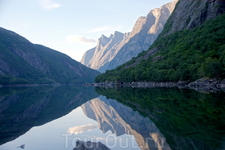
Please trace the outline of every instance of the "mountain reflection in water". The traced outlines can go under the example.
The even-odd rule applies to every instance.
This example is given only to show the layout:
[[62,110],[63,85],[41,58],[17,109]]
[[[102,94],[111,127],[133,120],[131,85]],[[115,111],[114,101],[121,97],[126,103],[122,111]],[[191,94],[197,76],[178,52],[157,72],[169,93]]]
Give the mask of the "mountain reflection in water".
[[100,94],[105,96],[108,98],[115,99],[120,102],[134,109],[139,111],[142,115],[147,116],[152,120],[159,129],[164,136],[171,149],[176,150],[178,149],[183,150],[193,149],[204,150],[219,150],[225,149],[225,107],[225,93],[200,93],[192,90],[184,89],[178,90],[180,89],[134,89],[130,88],[118,89],[112,89],[96,88],[96,91]]
[[63,116],[67,114],[87,101],[98,96],[94,91],[94,89],[90,88],[86,88],[78,86],[79,87],[73,86],[62,86],[58,87],[44,87],[22,88],[0,88],[0,123],[1,121],[0,128],[0,145],[13,140],[17,138],[25,133],[35,126],[39,126],[49,122]]
[[[44,87],[22,88],[0,88],[0,149],[4,148],[8,149],[17,148],[19,145],[26,144],[26,149],[30,148],[32,143],[32,149],[43,149],[43,145],[50,144],[45,148],[52,149],[53,144],[55,150],[72,149],[73,145],[69,147],[63,147],[64,139],[61,135],[68,135],[74,143],[72,138],[77,137],[94,137],[101,140],[112,150],[132,149],[153,150],[187,150],[191,149],[195,150],[216,150],[225,149],[224,143],[225,131],[225,97],[224,93],[210,93],[204,94],[192,90],[166,89],[136,89],[128,88],[118,89],[90,88],[78,86],[62,86],[58,87]],[[111,134],[115,134],[116,140],[126,139],[131,137],[140,148],[124,145],[120,143],[114,147],[109,147],[110,143],[107,144],[106,137]],[[54,136],[48,136],[39,141],[35,141],[29,138],[38,134],[36,133],[42,133],[41,138],[45,134],[54,133]],[[34,129],[35,125],[40,127]],[[50,128],[52,132],[47,132]],[[19,139],[26,140],[23,142]],[[58,143],[57,145],[51,143]],[[94,123],[97,122],[98,126]]]
[[160,132],[158,128],[155,125],[149,118],[141,116],[137,111],[134,111],[129,107],[117,102],[116,100],[106,99],[105,97],[101,96],[100,97],[92,100],[86,103],[81,106],[86,116],[87,116],[92,119],[97,121],[100,129],[105,133],[109,131],[109,130],[117,136],[119,136],[125,134],[129,134],[133,135],[137,143],[142,150],[153,150],[159,149],[166,150],[170,150],[170,146],[166,143],[165,138]]

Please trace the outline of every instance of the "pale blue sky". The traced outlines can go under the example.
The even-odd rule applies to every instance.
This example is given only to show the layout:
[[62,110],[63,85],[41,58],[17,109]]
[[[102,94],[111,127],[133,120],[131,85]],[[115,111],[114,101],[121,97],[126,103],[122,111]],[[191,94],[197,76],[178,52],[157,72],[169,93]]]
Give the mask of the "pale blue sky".
[[151,0],[0,0],[0,27],[2,27],[15,32],[28,39],[33,43],[41,44],[64,53],[76,60],[79,61],[85,51],[95,46],[98,38],[103,34],[108,36],[116,31],[125,32],[130,32],[137,19],[141,16],[146,16],[150,10],[160,7],[165,4],[173,0],[159,0],[155,1]]

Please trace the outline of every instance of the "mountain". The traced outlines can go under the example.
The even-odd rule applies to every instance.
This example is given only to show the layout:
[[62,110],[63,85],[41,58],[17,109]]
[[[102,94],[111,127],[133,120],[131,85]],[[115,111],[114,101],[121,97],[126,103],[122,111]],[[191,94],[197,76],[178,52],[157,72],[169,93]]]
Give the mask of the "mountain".
[[0,123],[1,121],[0,128],[0,145],[13,140],[22,135],[28,131],[35,126],[39,126],[61,117],[67,114],[73,110],[89,100],[94,98],[98,96],[95,92],[94,88],[90,88],[79,86],[61,86],[55,87],[48,86],[44,87],[20,88],[0,88]]
[[[140,17],[136,22],[134,26],[132,31],[123,35],[120,32],[120,39],[117,31],[107,39],[106,36],[104,41],[110,42],[102,46],[101,42],[102,36],[99,40],[97,45],[94,50],[92,49],[87,51],[82,58],[81,63],[89,67],[97,70],[101,72],[105,72],[106,70],[113,69],[134,57],[139,53],[143,51],[148,49],[151,44],[155,41],[159,34],[162,30],[164,25],[171,14],[178,0],[174,0],[173,2],[163,5],[162,7],[151,10],[146,17]],[[111,38],[113,38],[115,42],[111,42]],[[117,32],[117,36],[115,35]]]
[[105,97],[101,96],[98,98],[96,98],[90,101],[89,101],[81,106],[86,116],[92,119],[97,121],[98,123],[99,128],[105,133],[110,130],[113,133],[117,135],[115,136],[120,136],[124,134],[129,134],[134,136],[136,140],[137,143],[141,149],[146,150],[152,149],[155,150],[161,149],[162,150],[172,150],[166,142],[164,137],[159,130],[155,125],[149,118],[141,116],[138,112],[122,104],[117,102],[116,100],[106,99]]
[[80,62],[86,66],[89,65],[89,61],[91,60],[94,55],[95,49],[96,47],[93,48],[85,52]]
[[123,45],[118,53],[115,57],[110,63],[108,69],[109,70],[114,69],[118,66],[130,60],[134,57],[135,57],[141,52],[148,49],[153,43],[156,39],[163,29],[164,25],[167,21],[174,9],[178,0],[175,0],[171,2],[162,6],[162,7],[151,10],[147,16],[148,17],[140,17],[135,24],[133,29],[128,40]]
[[[161,36],[169,35],[170,34],[181,30],[188,29],[192,29],[203,24],[206,20],[211,20],[216,18],[216,17],[221,15],[225,13],[225,1],[223,0],[202,0],[196,1],[192,0],[188,1],[183,0],[179,0],[179,5],[178,5],[176,10],[168,21],[166,27],[169,29],[164,30],[164,31]],[[176,21],[180,20],[179,21],[179,22]]]
[[179,0],[176,7],[171,16],[165,25],[163,30],[151,47],[148,50],[141,53],[137,57],[113,70],[101,75],[96,78],[96,82],[119,80],[128,82],[137,81],[194,81],[203,78],[213,78],[221,80],[225,77],[225,55],[224,51],[225,29],[225,0],[215,0],[211,1],[205,0],[197,0],[199,1],[191,0],[188,1],[184,0]]
[[13,84],[28,83],[72,83],[93,82],[95,76],[96,76],[100,73],[89,68],[74,60],[68,56],[64,54],[41,45],[33,44],[23,37],[11,31],[7,30],[3,28],[0,28],[0,74],[0,84],[10,84],[15,83]]
[[124,34],[120,32],[116,31],[115,30],[114,34],[111,34],[110,37],[106,37],[105,35],[102,35],[98,40],[97,46],[87,51],[82,58],[81,63],[89,67],[97,70],[101,72],[104,72],[108,67],[109,62],[113,59],[118,52],[120,48],[119,44],[122,43],[128,38],[129,34],[129,33]]

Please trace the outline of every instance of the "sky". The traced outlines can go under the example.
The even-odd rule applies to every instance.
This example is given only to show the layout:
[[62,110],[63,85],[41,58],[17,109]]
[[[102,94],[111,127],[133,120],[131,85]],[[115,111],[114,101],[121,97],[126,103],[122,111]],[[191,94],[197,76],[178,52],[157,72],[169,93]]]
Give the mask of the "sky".
[[141,16],[146,16],[153,8],[158,8],[167,3],[173,0],[159,0],[155,1],[151,0],[0,0],[0,27],[13,31],[24,37],[34,44],[40,44],[66,54],[75,60],[80,61],[84,53],[88,50],[96,46],[98,38],[103,34],[108,37],[116,31],[124,33],[132,31],[132,29],[137,19]]

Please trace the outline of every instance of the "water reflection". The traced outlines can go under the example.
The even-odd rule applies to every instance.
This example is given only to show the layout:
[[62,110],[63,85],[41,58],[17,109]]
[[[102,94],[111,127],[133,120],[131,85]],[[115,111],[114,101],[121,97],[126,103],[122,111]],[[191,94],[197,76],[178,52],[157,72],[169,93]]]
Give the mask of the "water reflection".
[[92,100],[86,103],[81,106],[86,116],[87,116],[92,119],[97,121],[98,123],[99,128],[105,133],[109,131],[110,131],[116,135],[116,136],[120,136],[124,134],[128,134],[133,135],[137,143],[142,150],[155,150],[159,149],[166,150],[170,150],[169,146],[166,142],[165,138],[161,133],[157,127],[155,125],[149,118],[141,116],[137,111],[134,111],[129,107],[117,102],[116,100],[106,99],[105,97],[101,96],[100,97]]
[[93,124],[89,124],[85,125],[72,127],[69,128],[68,131],[69,134],[76,134],[76,135],[80,133],[81,133],[93,130],[93,129],[97,128],[97,126]]
[[[96,88],[97,94],[93,88],[70,86],[62,86],[60,87],[48,87],[16,88],[0,89],[0,149],[8,150],[18,148],[16,147],[36,150],[40,149],[71,150],[75,147],[76,140],[91,141],[99,141],[106,145],[113,150],[133,149],[138,150],[170,150],[185,149],[211,150],[224,149],[225,125],[225,97],[224,93],[214,94],[205,94],[189,90],[165,89],[106,89]],[[105,96],[98,96],[100,94]]]
[[99,95],[94,92],[94,89],[90,88],[79,87],[71,86],[62,86],[60,87],[45,87],[23,88],[14,88],[0,89],[0,123],[1,121],[0,128],[0,145],[13,140],[22,135],[35,126],[39,126],[58,118],[63,116],[67,114],[77,107],[81,105],[87,101]]
[[185,89],[181,90],[173,89],[133,89],[129,88],[125,89],[107,89],[97,88],[97,92],[110,98],[115,99],[129,106],[143,114],[144,116],[148,116],[155,124],[166,138],[167,142],[172,149],[180,149],[184,150],[189,149],[208,150],[225,149],[224,141],[225,133],[225,97],[224,93],[211,93],[205,94],[190,90]]
[[[94,88],[79,87],[71,86],[63,86],[61,87],[45,87],[23,88],[16,88],[0,89],[0,105],[1,109],[0,118],[0,150],[9,150],[19,148],[23,148],[35,150],[43,149],[66,150],[70,149],[71,150],[75,147],[77,140],[89,141],[87,140],[95,141],[99,141],[109,146],[112,150],[133,149],[139,150],[133,136],[124,134],[119,137],[114,136],[111,132],[103,133],[98,127],[95,122],[84,115],[83,111],[79,106],[92,99],[99,96],[95,93]],[[133,142],[123,144],[126,139],[129,139]]]

